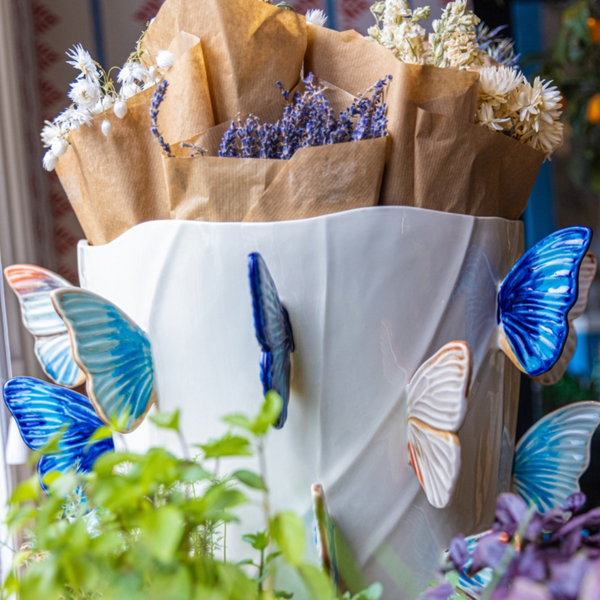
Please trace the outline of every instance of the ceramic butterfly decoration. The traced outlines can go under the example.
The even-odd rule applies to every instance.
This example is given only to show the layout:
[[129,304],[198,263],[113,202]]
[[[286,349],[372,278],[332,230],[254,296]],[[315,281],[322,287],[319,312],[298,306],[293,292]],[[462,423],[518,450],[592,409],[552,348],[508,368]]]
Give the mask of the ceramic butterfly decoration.
[[[589,401],[569,404],[545,416],[528,430],[516,446],[513,467],[512,491],[528,503],[535,503],[540,513],[547,513],[555,509],[561,509],[569,496],[580,490],[579,479],[589,466],[590,456],[590,446],[593,435],[600,425],[600,402]],[[477,598],[491,582],[493,573],[488,568],[471,577],[460,574],[459,586],[472,597]],[[470,554],[472,554],[477,541],[484,533],[466,539]]]
[[17,377],[6,382],[3,392],[6,405],[17,423],[22,437],[27,446],[34,451],[42,450],[57,434],[62,433],[59,444],[59,453],[44,455],[39,459],[37,468],[42,488],[47,491],[44,479],[49,472],[64,472],[74,469],[81,472],[87,472],[99,456],[114,449],[113,437],[91,442],[91,437],[103,425],[89,400],[76,392],[28,377]]
[[281,429],[284,425],[287,418],[290,390],[291,366],[291,355],[295,349],[292,327],[287,310],[282,304],[275,284],[264,259],[259,253],[253,253],[248,256],[248,270],[253,309],[255,330],[256,336],[262,351],[260,364],[261,368],[261,377],[264,393],[274,390],[279,394],[283,402],[283,408],[274,428]]
[[[597,264],[593,255],[586,259],[592,235],[591,229],[583,227],[569,227],[549,235],[527,251],[517,262],[502,282],[498,295],[498,322],[501,348],[520,370],[534,377],[547,373],[559,362],[570,334],[570,321],[583,312]],[[565,369],[570,357],[567,353],[560,366]]]
[[19,299],[24,325],[35,338],[35,354],[46,375],[57,384],[72,388],[84,384],[85,376],[76,363],[73,356],[70,338],[65,324],[56,312],[51,300],[50,293],[56,289],[73,287],[69,282],[52,272],[32,265],[14,265],[4,270],[6,280]]
[[89,397],[99,417],[104,423],[118,427],[119,433],[129,433],[138,427],[156,399],[154,387],[154,371],[150,341],[145,333],[117,306],[96,294],[76,288],[62,288],[52,292],[51,296],[55,309],[66,325],[71,338],[75,360],[86,376]]
[[321,567],[324,573],[329,576],[337,596],[339,589],[339,577],[335,539],[335,525],[329,513],[324,491],[321,484],[312,484],[312,491],[313,507],[315,519],[315,540],[321,563]]
[[449,505],[459,475],[461,463],[461,448],[457,433],[463,423],[467,410],[467,399],[471,376],[471,354],[468,345],[460,340],[445,345],[418,369],[405,389],[407,409],[408,444],[409,460],[430,503],[437,508],[443,508]]

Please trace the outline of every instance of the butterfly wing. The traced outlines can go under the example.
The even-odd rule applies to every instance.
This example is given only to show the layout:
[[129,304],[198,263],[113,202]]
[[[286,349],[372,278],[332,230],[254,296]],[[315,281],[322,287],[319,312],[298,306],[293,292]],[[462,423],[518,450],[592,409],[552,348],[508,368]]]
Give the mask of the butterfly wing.
[[65,287],[73,287],[69,282],[52,272],[33,265],[14,265],[5,269],[4,273],[7,281],[19,300],[24,325],[35,338],[35,354],[46,375],[56,383],[68,387],[75,387],[85,382],[85,377],[75,362],[67,329],[64,323],[55,310],[50,297],[52,291]]
[[527,502],[535,502],[541,512],[546,512],[554,508],[561,508],[569,495],[579,491],[579,478],[588,467],[590,458],[590,443],[593,434],[600,424],[600,403],[591,401],[570,404],[546,416],[527,431],[516,447],[513,474],[513,489]]
[[560,357],[553,367],[547,372],[534,378],[540,384],[546,386],[553,385],[559,381],[564,375],[577,347],[577,334],[575,329],[572,324],[574,320],[581,316],[584,312],[588,301],[590,288],[597,271],[597,261],[594,253],[588,252],[581,263],[579,274],[579,294],[575,304],[568,314],[569,330],[566,342]]
[[124,313],[112,303],[93,293],[77,289],[61,289],[52,293],[52,299],[57,311],[67,325],[73,346],[75,359],[85,374],[91,402],[104,423],[109,424],[119,423],[119,432],[126,433],[132,431],[140,424],[156,398],[154,390],[154,372],[150,342],[145,333]]
[[4,398],[7,406],[15,420],[25,444],[34,451],[40,451],[56,435],[63,431],[59,446],[60,453],[42,456],[38,463],[38,471],[42,487],[46,489],[42,480],[48,473],[54,471],[65,472],[71,469],[88,472],[98,456],[115,449],[112,438],[100,440],[90,444],[90,438],[103,424],[96,414],[92,405],[86,397],[70,390],[31,378],[19,377],[8,380],[4,387]]
[[295,348],[291,323],[287,311],[281,302],[275,284],[264,260],[260,254],[254,253],[248,256],[248,263],[250,287],[252,299],[255,329],[256,337],[261,347],[262,352],[261,361],[261,377],[265,394],[269,391],[274,390],[280,395],[283,401],[283,408],[275,427],[279,429],[285,424],[289,400],[291,372],[291,354]]
[[591,239],[591,230],[584,227],[571,227],[556,232],[545,238],[526,252],[510,271],[501,286],[498,298],[498,310],[500,330],[500,341],[502,348],[520,370],[532,376],[537,376],[550,370],[561,356],[568,336],[569,327],[568,314],[576,303],[578,296],[580,266],[588,250]]
[[461,341],[448,343],[418,369],[407,388],[408,432],[408,446],[410,461],[425,492],[430,503],[437,508],[443,508],[449,505],[460,470],[461,458],[460,443],[456,433],[464,421],[467,408],[467,398],[471,375],[471,355],[468,345]]
[[339,586],[339,578],[335,540],[335,526],[330,516],[327,505],[323,488],[321,484],[313,484],[312,489],[313,504],[315,519],[315,539],[321,562],[322,570],[329,576],[334,587],[337,593]]

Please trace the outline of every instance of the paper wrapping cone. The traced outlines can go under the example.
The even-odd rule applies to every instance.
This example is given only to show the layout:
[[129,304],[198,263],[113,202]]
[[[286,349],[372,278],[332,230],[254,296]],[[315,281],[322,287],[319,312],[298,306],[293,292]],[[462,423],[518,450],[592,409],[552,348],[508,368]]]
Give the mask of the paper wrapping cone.
[[289,161],[279,160],[201,157],[193,158],[172,158],[164,160],[165,176],[168,186],[172,217],[178,219],[217,221],[284,221],[319,216],[352,209],[377,205],[384,167],[387,137],[377,139],[300,149]]
[[360,93],[375,81],[389,74],[394,77],[387,88],[389,147],[380,203],[386,205],[404,205],[481,216],[498,216],[516,220],[522,213],[544,158],[543,154],[517,141],[474,124],[478,75],[474,72],[406,64],[396,59],[390,51],[351,32],[341,33],[309,25],[305,69],[353,94]]
[[277,99],[279,91],[274,84],[279,80],[287,90],[296,85],[300,76],[306,45],[306,24],[304,18],[292,12],[254,0],[166,0],[142,42],[143,47],[154,53],[164,48],[182,29],[199,37],[203,48],[213,109],[216,124],[232,119],[239,113],[247,114]]
[[[90,126],[83,126],[70,134],[71,148],[58,160],[57,173],[89,242],[94,245],[108,243],[135,225],[144,221],[169,218],[167,191],[162,170],[162,150],[151,133],[150,104],[156,88],[152,87],[129,99],[127,116],[119,120],[110,109],[107,114],[94,118]],[[185,34],[176,38],[176,46],[182,53],[166,76],[170,84],[167,95],[160,109],[160,123],[162,131],[172,139],[184,139],[196,132],[211,128],[214,124],[202,49],[196,38]],[[100,123],[106,118],[111,124],[111,132],[107,137],[102,134]],[[195,46],[188,48],[194,40]]]

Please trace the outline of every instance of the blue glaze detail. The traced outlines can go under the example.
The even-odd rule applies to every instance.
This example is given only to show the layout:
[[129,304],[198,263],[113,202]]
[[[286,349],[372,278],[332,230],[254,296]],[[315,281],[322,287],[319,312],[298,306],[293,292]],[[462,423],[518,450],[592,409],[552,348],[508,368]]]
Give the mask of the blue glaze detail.
[[590,458],[590,445],[593,434],[600,424],[600,403],[591,401],[570,404],[546,416],[530,428],[516,446],[513,473],[513,490],[528,503],[534,502],[541,512],[562,508],[568,496],[579,491],[579,479],[588,466]]
[[[459,580],[458,587],[469,595],[467,597],[479,598],[483,591],[488,587],[492,580],[493,576],[493,570],[487,568],[470,577],[464,574],[459,574]],[[467,548],[470,555],[473,556],[476,545],[479,540],[490,532],[483,533],[466,538]],[[471,559],[465,564],[465,572],[472,566],[473,560]]]
[[253,306],[255,330],[256,336],[262,350],[260,363],[261,367],[261,380],[265,394],[272,390],[278,393],[283,401],[282,411],[275,425],[277,429],[282,428],[287,418],[290,389],[291,365],[291,354],[295,349],[292,328],[287,310],[281,303],[277,289],[265,262],[259,252],[248,255],[249,280]]
[[51,294],[57,310],[64,320],[71,334],[75,358],[86,375],[88,392],[95,409],[106,424],[120,423],[119,430],[124,433],[130,432],[139,425],[155,399],[154,388],[154,372],[150,342],[145,333],[124,313],[116,306],[102,297],[84,290],[74,289],[63,289]]
[[49,442],[51,438],[66,428],[60,442],[60,453],[42,456],[39,460],[37,468],[42,488],[47,491],[43,479],[49,472],[64,472],[74,469],[81,472],[88,472],[98,457],[107,452],[115,450],[112,437],[89,444],[90,438],[103,424],[96,414],[92,405],[86,397],[70,390],[28,377],[17,377],[7,381],[3,391],[6,404],[17,424],[25,444],[34,451],[39,451]]
[[550,370],[560,357],[567,339],[569,327],[567,316],[578,298],[578,281],[580,265],[590,245],[592,233],[588,227],[571,227],[560,230],[545,238],[526,252],[510,271],[501,285],[498,298],[498,321],[501,325],[507,341],[523,371],[532,376],[537,376]]

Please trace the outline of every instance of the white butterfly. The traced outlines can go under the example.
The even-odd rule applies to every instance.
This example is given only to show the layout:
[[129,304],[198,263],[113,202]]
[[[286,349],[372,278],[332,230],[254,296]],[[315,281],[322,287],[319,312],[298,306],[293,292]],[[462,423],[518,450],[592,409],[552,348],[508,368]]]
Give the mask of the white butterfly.
[[406,388],[409,460],[426,494],[428,500],[435,508],[443,508],[449,505],[459,475],[461,463],[461,450],[459,438],[456,434],[463,422],[467,411],[467,398],[471,376],[471,354],[468,344],[463,341],[455,341],[445,345],[433,356],[421,365]]

